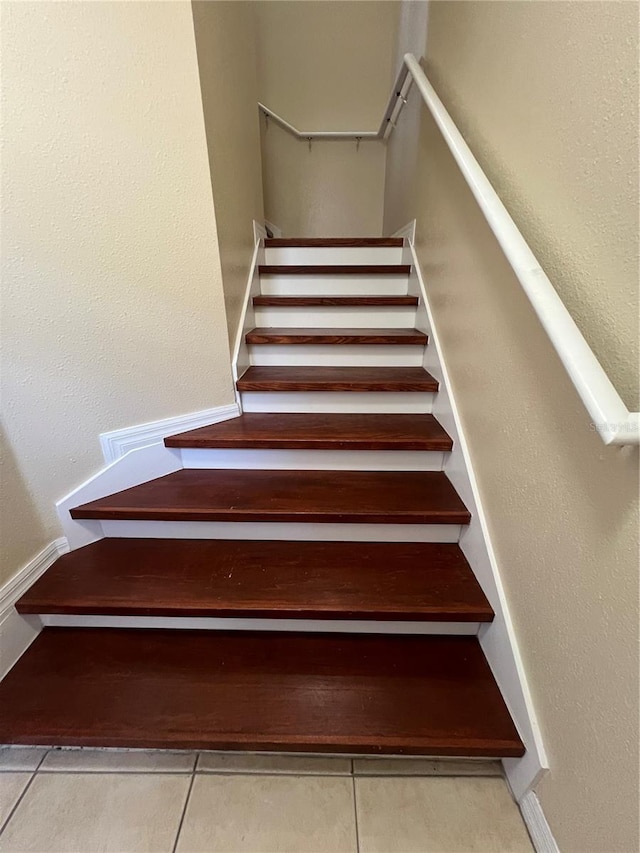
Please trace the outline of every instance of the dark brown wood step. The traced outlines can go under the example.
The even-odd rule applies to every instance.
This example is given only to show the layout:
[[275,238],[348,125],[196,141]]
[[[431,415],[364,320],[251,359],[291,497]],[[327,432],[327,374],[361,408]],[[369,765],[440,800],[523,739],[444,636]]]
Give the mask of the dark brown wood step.
[[467,524],[471,516],[443,472],[246,470],[218,470],[184,469],[72,509],[71,516],[76,519],[152,520],[309,522],[431,524]]
[[395,620],[484,622],[492,620],[492,610],[457,544],[163,539],[104,539],[62,556],[18,601],[17,610],[26,614],[92,614],[132,616]]
[[281,307],[361,307],[365,306],[388,307],[413,307],[418,306],[418,296],[292,296],[270,296],[260,295],[253,298],[253,306],[258,307],[268,306]]
[[411,265],[401,265],[396,264],[392,265],[259,265],[259,275],[365,275],[369,276],[392,275],[408,275],[411,269]]
[[268,391],[289,392],[300,391],[397,392],[434,392],[438,390],[438,381],[421,367],[377,367],[281,366],[251,366],[236,383],[240,391]]
[[45,628],[0,685],[0,741],[6,743],[145,748],[272,750],[343,753],[505,757],[523,755],[523,747],[476,637],[461,637],[77,628]]
[[323,248],[327,247],[340,248],[373,248],[377,247],[400,248],[404,245],[402,238],[383,238],[378,237],[374,238],[265,238],[265,248]]
[[426,334],[415,329],[379,328],[305,328],[274,327],[270,328],[256,328],[246,334],[246,342],[251,345],[305,345],[309,344],[332,345],[426,345],[428,338]]
[[165,438],[166,447],[199,448],[317,449],[351,450],[381,450],[448,451],[452,449],[452,440],[435,418],[429,414],[401,414],[311,413],[245,413],[238,417]]

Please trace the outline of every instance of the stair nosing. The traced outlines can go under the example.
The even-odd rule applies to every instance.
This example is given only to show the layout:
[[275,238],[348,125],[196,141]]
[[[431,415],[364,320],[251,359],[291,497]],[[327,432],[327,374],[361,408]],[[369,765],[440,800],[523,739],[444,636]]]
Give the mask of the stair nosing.
[[[60,557],[19,599],[15,609],[24,614],[117,615],[186,618],[269,618],[335,620],[340,622],[377,620],[387,622],[487,622],[493,619],[492,609],[458,544],[448,543],[270,541],[250,540],[149,540],[141,538],[110,538],[97,541]],[[393,557],[393,571],[386,564]],[[205,576],[210,583],[202,589]]]
[[283,414],[265,413],[244,413],[238,417],[175,434],[164,439],[164,446],[197,449],[245,449],[320,450],[449,452],[454,442],[432,414],[405,415],[401,414],[351,414],[287,413]]
[[[237,389],[246,392],[315,392],[324,393],[336,391],[347,393],[367,393],[374,392],[397,393],[436,393],[440,387],[438,381],[422,368],[375,368],[376,376],[384,378],[359,378],[367,368],[355,367],[332,368],[338,378],[331,379],[309,378],[309,371],[315,371],[318,377],[329,370],[322,367],[307,367],[302,370],[281,366],[259,366],[253,365],[248,368],[236,382]],[[416,378],[406,379],[407,370],[415,371]],[[300,374],[306,374],[306,378],[300,378]],[[255,379],[256,372],[260,378]],[[400,378],[404,372],[405,378]],[[290,373],[290,378],[285,375]]]
[[324,296],[277,296],[259,295],[252,298],[255,307],[269,306],[278,307],[360,307],[364,306],[383,307],[415,307],[420,303],[417,296]]
[[347,345],[370,346],[426,346],[428,342],[427,334],[416,329],[384,329],[366,328],[359,329],[347,328],[330,328],[322,329],[322,334],[312,328],[280,328],[258,327],[246,333],[245,338],[246,343],[252,345],[284,345],[301,346],[305,345],[342,346]]
[[261,276],[296,275],[374,275],[378,276],[385,275],[409,275],[411,268],[409,264],[381,265],[274,265],[267,264],[258,266],[258,271]]
[[266,237],[265,242],[265,248],[391,248],[403,248],[403,238],[272,238]]

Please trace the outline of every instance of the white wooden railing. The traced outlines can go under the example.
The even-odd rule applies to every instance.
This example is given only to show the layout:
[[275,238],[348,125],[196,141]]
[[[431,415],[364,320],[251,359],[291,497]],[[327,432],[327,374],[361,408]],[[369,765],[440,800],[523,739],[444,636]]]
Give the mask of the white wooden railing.
[[406,54],[378,131],[300,131],[263,105],[258,105],[261,111],[290,133],[302,140],[330,139],[385,140],[391,134],[406,101],[410,86],[414,83],[438,127],[449,149],[551,342],[590,416],[593,427],[606,445],[640,445],[640,412],[630,412],[569,313],[543,269],[491,184],[427,78],[414,54]]

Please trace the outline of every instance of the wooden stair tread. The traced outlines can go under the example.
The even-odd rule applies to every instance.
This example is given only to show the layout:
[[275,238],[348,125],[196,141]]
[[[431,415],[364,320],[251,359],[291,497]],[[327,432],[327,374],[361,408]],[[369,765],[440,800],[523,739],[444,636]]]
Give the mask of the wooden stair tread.
[[419,301],[417,296],[278,296],[258,295],[253,298],[253,306],[258,307],[266,306],[283,307],[357,307],[368,306],[391,307],[416,307]]
[[260,275],[377,275],[408,275],[411,269],[410,265],[395,264],[377,265],[290,265],[260,265],[258,269]]
[[522,756],[524,749],[476,638],[464,637],[150,630],[46,627],[0,685],[0,737],[3,743],[155,748],[274,750],[326,752],[490,756]]
[[434,392],[438,390],[438,381],[421,367],[347,367],[325,366],[297,366],[250,366],[237,382],[238,390],[245,391],[337,391],[362,392],[377,391],[400,392]]
[[307,247],[314,248],[334,247],[351,248],[383,247],[394,248],[401,248],[403,244],[403,238],[378,238],[265,238],[265,248],[303,248]]
[[415,329],[381,328],[307,328],[271,327],[269,328],[256,328],[246,334],[246,343],[253,345],[269,344],[290,345],[318,344],[325,345],[425,345],[428,339],[426,334]]
[[331,522],[441,524],[466,524],[470,519],[470,514],[443,472],[311,471],[279,470],[183,469],[170,474],[80,506],[71,510],[72,518],[159,520],[225,521]]
[[245,413],[238,417],[185,432],[165,439],[164,444],[169,447],[204,448],[321,449],[450,451],[452,447],[452,440],[432,414],[407,414],[311,413]]
[[457,544],[229,540],[131,539],[106,538],[62,556],[22,597],[16,607],[23,614],[76,614],[183,617],[224,617],[452,621],[491,621],[492,610]]

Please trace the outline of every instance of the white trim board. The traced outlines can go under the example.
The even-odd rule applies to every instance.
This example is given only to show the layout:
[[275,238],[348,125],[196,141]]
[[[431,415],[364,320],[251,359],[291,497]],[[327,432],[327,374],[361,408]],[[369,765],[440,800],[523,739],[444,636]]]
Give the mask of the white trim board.
[[472,636],[477,634],[479,623],[475,622],[358,620],[275,618],[130,616],[96,615],[40,614],[43,626],[66,627],[84,627],[195,630],[218,630],[334,633],[353,633],[407,635],[457,635]]
[[534,847],[537,853],[560,853],[559,849],[535,792],[529,790],[520,801],[519,805],[523,819],[526,825]]
[[439,392],[434,398],[432,412],[454,441],[453,450],[445,461],[444,470],[471,514],[471,524],[461,531],[460,545],[495,613],[492,625],[481,627],[479,635],[482,648],[527,750],[525,757],[504,759],[503,763],[508,781],[516,800],[520,800],[536,783],[549,766],[523,664],[490,536],[486,518],[458,410],[451,388],[451,384],[414,245],[409,241],[404,262],[413,264],[409,282],[409,293],[419,295],[421,300],[416,319],[416,328],[429,332],[430,342],[425,351],[424,367],[440,382]]
[[39,617],[23,617],[15,609],[15,603],[38,578],[63,554],[68,552],[69,546],[66,538],[62,537],[53,541],[32,558],[6,583],[0,589],[0,680],[4,677],[31,644],[43,627]]
[[212,408],[102,433],[99,437],[104,459],[107,464],[123,457],[130,451],[151,445],[161,443],[165,437],[239,416],[241,410],[237,402],[231,404]]

